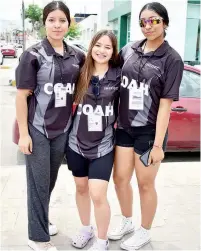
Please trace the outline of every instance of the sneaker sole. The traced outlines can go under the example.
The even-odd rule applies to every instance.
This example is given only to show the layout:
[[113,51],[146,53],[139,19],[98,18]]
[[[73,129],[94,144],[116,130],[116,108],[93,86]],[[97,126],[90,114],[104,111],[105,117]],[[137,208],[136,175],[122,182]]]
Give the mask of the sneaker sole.
[[121,239],[126,235],[131,233],[134,232],[135,229],[133,228],[129,230],[124,233],[125,234],[114,236],[108,236],[108,239],[113,240],[120,240]]
[[130,247],[126,245],[123,244],[123,241],[120,245],[120,247],[124,250],[129,250],[127,251],[132,250],[137,250],[149,243],[151,240],[150,238],[149,240],[142,244],[143,245],[138,246],[134,246]]
[[59,231],[55,232],[57,233],[51,234],[50,235],[50,236],[54,236],[58,234]]
[[91,239],[87,239],[89,240],[81,247],[76,246],[72,241],[71,244],[71,245],[79,249],[83,249],[94,236],[96,234],[92,233],[94,234],[89,238]]

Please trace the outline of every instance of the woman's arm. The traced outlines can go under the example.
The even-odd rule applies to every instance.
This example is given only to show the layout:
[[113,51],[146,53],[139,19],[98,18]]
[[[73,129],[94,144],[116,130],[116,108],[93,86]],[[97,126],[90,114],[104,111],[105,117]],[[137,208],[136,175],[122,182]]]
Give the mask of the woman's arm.
[[17,90],[16,101],[16,113],[19,130],[20,137],[19,142],[18,144],[21,152],[25,154],[31,154],[32,150],[32,141],[28,131],[28,119],[27,121],[28,116],[28,112],[27,99],[31,92],[30,90],[24,89],[19,89]]
[[155,138],[154,145],[162,147],[165,135],[168,127],[170,115],[171,109],[171,105],[173,101],[172,99],[160,99],[159,111],[158,111],[156,127],[156,133]]
[[168,127],[170,115],[171,107],[171,105],[173,101],[172,99],[160,99],[159,109],[157,117],[156,128],[156,133],[153,148],[151,152],[149,160],[149,164],[155,164],[158,162],[162,161],[164,157],[164,153],[162,147],[166,132]]

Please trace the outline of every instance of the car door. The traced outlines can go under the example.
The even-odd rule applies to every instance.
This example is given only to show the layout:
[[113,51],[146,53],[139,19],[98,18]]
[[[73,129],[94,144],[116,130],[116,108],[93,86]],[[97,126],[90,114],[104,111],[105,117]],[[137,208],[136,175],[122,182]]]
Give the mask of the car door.
[[191,151],[200,149],[200,75],[192,71],[188,70],[184,70],[183,76],[180,88],[180,100],[177,102],[173,102],[171,110],[171,114],[169,126],[169,133],[168,150],[189,150]]

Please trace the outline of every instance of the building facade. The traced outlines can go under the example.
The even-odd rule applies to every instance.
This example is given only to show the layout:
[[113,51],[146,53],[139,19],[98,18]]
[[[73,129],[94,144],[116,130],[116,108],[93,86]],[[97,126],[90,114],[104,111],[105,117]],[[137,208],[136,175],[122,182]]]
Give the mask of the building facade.
[[90,42],[92,38],[97,31],[97,15],[89,15],[89,16],[80,22],[79,21],[80,33],[81,31],[80,39],[83,43],[86,48],[88,48]]
[[109,11],[108,14],[108,21],[113,30],[116,35],[118,39],[118,42],[119,48],[123,47],[125,44],[131,40],[131,20],[132,6],[132,2],[131,0],[127,0],[123,1],[124,0],[118,1],[115,0],[114,3],[114,8]]
[[[196,64],[200,64],[200,0],[157,0],[167,8],[169,14],[170,22],[167,32],[167,36],[166,38],[172,47],[178,51],[185,62],[192,65]],[[143,38],[139,25],[138,21],[139,17],[139,13],[142,7],[147,3],[153,1],[149,0],[123,0],[125,1],[114,0],[114,8],[108,12],[108,21],[114,32],[117,36],[119,43],[119,49],[123,47],[127,42],[131,41],[135,41]]]

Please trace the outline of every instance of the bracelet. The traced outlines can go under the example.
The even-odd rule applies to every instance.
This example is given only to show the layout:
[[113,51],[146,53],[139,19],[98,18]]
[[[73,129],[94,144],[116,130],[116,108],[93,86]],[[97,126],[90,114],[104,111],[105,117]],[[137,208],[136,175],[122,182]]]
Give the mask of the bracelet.
[[158,148],[162,148],[162,146],[155,144],[153,146]]

